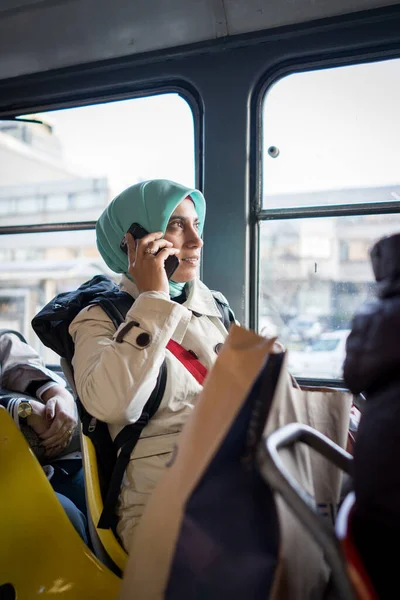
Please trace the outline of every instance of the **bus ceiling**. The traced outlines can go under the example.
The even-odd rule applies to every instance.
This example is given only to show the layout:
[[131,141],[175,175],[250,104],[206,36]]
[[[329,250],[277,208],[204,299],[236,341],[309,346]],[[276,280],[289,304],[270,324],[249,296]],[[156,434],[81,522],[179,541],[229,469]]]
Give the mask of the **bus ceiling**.
[[327,0],[320,2],[309,0],[239,0],[179,0],[143,2],[98,0],[2,0],[0,8],[0,80],[69,66],[202,43],[258,31],[265,30],[394,5],[399,2],[387,0]]

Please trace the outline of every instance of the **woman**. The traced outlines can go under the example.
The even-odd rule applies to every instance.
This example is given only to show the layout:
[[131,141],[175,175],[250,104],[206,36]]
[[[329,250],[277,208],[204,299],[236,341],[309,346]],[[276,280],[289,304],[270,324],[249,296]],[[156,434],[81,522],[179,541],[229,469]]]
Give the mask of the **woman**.
[[[205,199],[199,191],[165,180],[154,180],[134,185],[117,196],[100,216],[96,226],[98,248],[104,260],[113,271],[122,273],[121,288],[136,298],[124,321],[116,332],[112,323],[99,306],[86,307],[72,322],[69,330],[75,344],[73,363],[77,391],[87,411],[97,418],[108,423],[111,435],[114,439],[122,427],[137,420],[155,385],[162,362],[167,361],[167,384],[160,407],[144,430],[134,450],[122,484],[118,511],[119,521],[117,531],[125,548],[129,550],[130,540],[150,495],[161,475],[184,424],[202,387],[183,365],[166,347],[171,338],[193,353],[207,369],[211,368],[227,333],[213,295],[197,276],[203,242],[201,238],[205,215]],[[135,221],[150,233],[138,241],[130,235],[126,235],[128,257],[119,246],[125,234]],[[165,260],[172,255],[178,256],[179,265],[172,277],[168,282],[164,266]]]

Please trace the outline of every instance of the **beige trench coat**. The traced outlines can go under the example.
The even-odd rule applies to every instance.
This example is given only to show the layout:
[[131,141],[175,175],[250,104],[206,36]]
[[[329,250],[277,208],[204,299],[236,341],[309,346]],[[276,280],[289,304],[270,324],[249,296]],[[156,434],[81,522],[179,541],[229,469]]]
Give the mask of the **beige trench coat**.
[[161,292],[147,292],[139,295],[135,284],[123,275],[120,287],[137,299],[127,314],[125,321],[116,332],[111,321],[99,306],[86,307],[72,322],[69,330],[75,344],[73,363],[75,382],[80,399],[89,413],[108,424],[113,440],[125,424],[133,423],[138,419],[155,385],[161,364],[165,357],[167,365],[167,380],[165,392],[159,409],[144,430],[133,452],[122,484],[118,510],[119,524],[117,529],[125,548],[129,548],[132,535],[139,522],[147,502],[164,469],[183,426],[196,401],[202,387],[179,361],[165,348],[170,338],[195,353],[203,365],[210,369],[214,363],[218,350],[218,344],[223,343],[227,336],[227,332],[222,322],[220,312],[209,289],[198,278],[190,283],[186,302],[181,305],[174,302]]

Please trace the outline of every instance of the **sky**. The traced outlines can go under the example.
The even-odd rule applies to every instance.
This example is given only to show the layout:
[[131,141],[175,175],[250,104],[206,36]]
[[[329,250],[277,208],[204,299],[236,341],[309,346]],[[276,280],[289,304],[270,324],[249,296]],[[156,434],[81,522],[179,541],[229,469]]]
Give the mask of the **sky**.
[[[356,187],[381,186],[400,183],[400,59],[303,73],[288,76],[280,80],[267,91],[263,106],[263,172],[264,196],[279,194]],[[157,96],[123,101],[94,106],[43,113],[42,117],[53,122],[55,132],[62,142],[66,159],[76,172],[86,176],[108,177],[113,195],[140,179],[166,177],[188,185],[194,185],[194,139],[193,120],[189,104],[176,94],[164,94]],[[271,158],[265,150],[272,145],[279,149],[279,157]]]
[[38,114],[37,116],[53,124],[55,134],[61,139],[65,159],[75,172],[83,176],[105,177],[109,179],[112,192],[116,194],[139,180],[154,178],[169,178],[190,186],[194,184],[194,132],[192,112],[186,101],[177,94],[165,94],[156,96]]

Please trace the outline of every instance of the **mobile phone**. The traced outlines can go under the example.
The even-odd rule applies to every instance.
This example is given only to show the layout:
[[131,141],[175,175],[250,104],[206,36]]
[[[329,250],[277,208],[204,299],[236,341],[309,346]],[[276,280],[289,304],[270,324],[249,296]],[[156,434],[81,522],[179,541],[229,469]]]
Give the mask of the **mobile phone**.
[[[168,280],[170,279],[176,270],[179,265],[179,259],[175,255],[171,255],[166,259],[164,264]],[[127,232],[131,233],[134,238],[138,240],[148,234],[147,230],[137,223],[133,223],[129,228]],[[120,248],[126,255],[128,251],[126,240],[124,236],[120,244]]]

